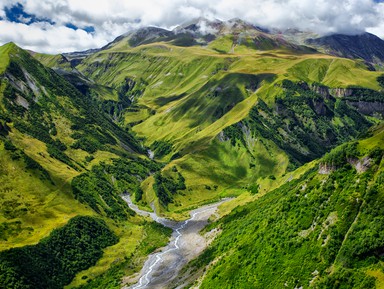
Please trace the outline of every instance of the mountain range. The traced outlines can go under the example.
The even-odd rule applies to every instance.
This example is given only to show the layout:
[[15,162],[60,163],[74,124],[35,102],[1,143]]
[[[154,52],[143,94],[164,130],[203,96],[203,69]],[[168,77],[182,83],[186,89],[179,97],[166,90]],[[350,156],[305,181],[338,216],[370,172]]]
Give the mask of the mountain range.
[[170,30],[154,27],[142,28],[120,36],[104,47],[87,51],[50,55],[24,50],[11,42],[0,47],[0,283],[2,288],[120,288],[123,276],[131,276],[140,269],[147,255],[166,244],[171,231],[134,213],[121,198],[121,194],[129,193],[140,207],[177,220],[186,219],[191,209],[227,197],[234,198],[218,212],[221,217],[204,229],[221,232],[203,254],[185,267],[174,286],[191,286],[194,282],[203,288],[282,288],[372,288],[384,286],[382,225],[383,177],[384,54],[384,41],[372,34],[319,36],[314,33],[288,29],[284,31],[264,29],[238,19],[223,21],[200,18]]

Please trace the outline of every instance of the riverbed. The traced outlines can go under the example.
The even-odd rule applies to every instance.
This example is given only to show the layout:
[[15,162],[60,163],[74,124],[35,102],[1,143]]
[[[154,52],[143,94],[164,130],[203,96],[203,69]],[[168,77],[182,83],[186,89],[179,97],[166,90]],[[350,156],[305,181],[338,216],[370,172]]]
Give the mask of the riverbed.
[[122,287],[125,289],[166,288],[177,276],[182,267],[191,260],[199,255],[207,247],[207,242],[205,238],[198,233],[207,225],[209,217],[214,214],[220,204],[226,201],[226,199],[216,203],[201,207],[195,210],[191,211],[189,219],[181,222],[172,221],[158,216],[153,212],[149,212],[141,210],[134,204],[129,196],[126,195],[122,197],[126,201],[130,208],[140,215],[150,217],[155,221],[164,225],[172,229],[173,233],[169,243],[158,252],[150,255],[144,265],[139,275],[137,283],[128,287]]

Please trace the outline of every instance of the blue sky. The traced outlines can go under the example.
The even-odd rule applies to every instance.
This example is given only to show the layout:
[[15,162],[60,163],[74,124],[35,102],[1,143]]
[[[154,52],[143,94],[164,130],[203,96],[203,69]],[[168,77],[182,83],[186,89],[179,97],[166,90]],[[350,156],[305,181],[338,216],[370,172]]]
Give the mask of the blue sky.
[[101,47],[123,33],[144,26],[158,26],[166,28],[172,28],[194,18],[200,17],[215,18],[225,20],[237,17],[257,25],[269,28],[294,28],[313,31],[320,34],[339,33],[345,33],[354,34],[368,31],[384,38],[384,0],[238,0],[124,0],[0,0],[0,44],[12,41],[25,48],[40,52],[55,53],[75,51]]

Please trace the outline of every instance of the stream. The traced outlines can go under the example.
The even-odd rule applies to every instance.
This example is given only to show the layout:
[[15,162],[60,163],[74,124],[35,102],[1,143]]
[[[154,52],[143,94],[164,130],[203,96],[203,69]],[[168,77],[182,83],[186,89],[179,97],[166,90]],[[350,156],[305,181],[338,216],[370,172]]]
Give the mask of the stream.
[[129,195],[124,195],[123,198],[128,204],[130,208],[140,215],[150,217],[155,221],[167,227],[171,228],[173,232],[169,243],[158,252],[151,254],[146,261],[140,273],[138,282],[136,284],[124,287],[123,289],[166,288],[177,276],[182,267],[188,262],[199,255],[206,248],[207,244],[206,239],[198,233],[206,226],[209,218],[225,200],[193,210],[190,214],[191,218],[187,220],[179,222],[160,217],[155,213],[141,210],[133,203]]

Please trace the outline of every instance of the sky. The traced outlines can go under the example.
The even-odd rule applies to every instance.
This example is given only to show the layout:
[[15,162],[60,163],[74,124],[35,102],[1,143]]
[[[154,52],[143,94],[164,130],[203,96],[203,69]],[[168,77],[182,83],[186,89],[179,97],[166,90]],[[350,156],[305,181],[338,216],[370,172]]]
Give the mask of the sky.
[[365,31],[373,33],[384,39],[384,0],[229,0],[22,0],[18,1],[10,0],[0,0],[0,45],[11,41],[24,48],[39,52],[55,54],[65,52],[80,51],[92,48],[99,48],[114,40],[118,36],[134,29],[146,26],[156,26],[169,29],[198,17],[204,17],[211,19],[228,20],[234,18],[240,18],[261,27],[282,29],[295,28],[306,31],[313,31],[322,35],[336,33],[357,34]]

